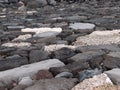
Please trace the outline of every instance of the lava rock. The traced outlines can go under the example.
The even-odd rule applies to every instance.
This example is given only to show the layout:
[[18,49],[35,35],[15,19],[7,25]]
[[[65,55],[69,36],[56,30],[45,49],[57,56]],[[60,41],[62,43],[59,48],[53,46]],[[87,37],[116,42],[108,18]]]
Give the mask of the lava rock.
[[64,47],[60,49],[53,52],[53,58],[56,58],[64,62],[65,64],[68,57],[69,58],[76,54],[74,51],[75,50],[70,49],[66,47]]
[[38,71],[38,73],[36,75],[36,80],[45,79],[49,79],[53,78],[53,77],[52,73],[47,70],[42,70]]
[[11,56],[4,58],[6,59],[0,60],[0,70],[5,70],[10,69],[21,66],[22,65],[28,64],[28,59],[26,57],[22,57],[18,55],[14,55],[12,56]]

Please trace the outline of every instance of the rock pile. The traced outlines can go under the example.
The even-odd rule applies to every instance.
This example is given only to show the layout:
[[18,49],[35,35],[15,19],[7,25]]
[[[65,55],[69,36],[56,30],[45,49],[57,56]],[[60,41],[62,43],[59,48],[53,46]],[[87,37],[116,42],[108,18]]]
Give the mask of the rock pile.
[[111,1],[107,2],[104,0],[99,1],[95,0],[90,2],[89,0],[85,0],[85,2],[77,3],[73,3],[71,4],[64,1],[60,3],[54,0],[30,0],[27,4],[27,9],[25,17],[17,11],[17,7],[12,4],[8,4],[9,8],[4,7],[0,7],[0,90],[93,90],[104,85],[104,84],[110,86],[115,84],[119,85],[120,81],[119,79],[120,57],[120,12],[120,1],[109,0]]

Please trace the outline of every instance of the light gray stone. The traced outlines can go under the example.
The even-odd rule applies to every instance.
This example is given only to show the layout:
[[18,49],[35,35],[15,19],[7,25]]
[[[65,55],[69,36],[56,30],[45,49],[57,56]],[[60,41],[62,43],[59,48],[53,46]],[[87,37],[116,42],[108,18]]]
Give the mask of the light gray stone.
[[55,76],[55,78],[61,78],[59,77],[68,78],[72,78],[73,76],[73,74],[69,72],[63,72]]
[[32,37],[32,35],[31,34],[27,34],[25,35],[21,35],[11,41],[24,41]]
[[11,43],[13,42],[10,42],[2,44],[2,46],[7,47],[15,47],[19,48],[26,47],[30,47],[31,45],[31,43],[26,42],[22,42],[14,43],[16,42]]
[[90,23],[72,23],[74,24],[71,23],[69,27],[70,28],[77,30],[80,29],[84,29],[82,30],[89,29],[94,29],[95,27],[95,25]]
[[84,81],[78,84],[74,87],[73,86],[72,90],[93,90],[95,87],[108,84],[113,85],[113,84],[107,75],[103,73],[104,74],[97,75],[92,78],[84,80]]
[[62,32],[62,28],[27,28],[20,30],[23,32],[34,32],[36,34],[32,36],[35,37],[48,37],[55,36]]
[[107,71],[105,71],[105,72],[112,81],[114,84],[120,85],[120,69],[118,68],[114,68],[114,69]]
[[18,84],[19,85],[23,85],[27,87],[32,85],[33,84],[33,80],[29,77],[23,77]]
[[44,50],[48,52],[52,52],[60,49],[66,47],[67,48],[71,48],[69,49],[75,50],[75,46],[68,45],[60,44],[52,44],[54,45],[49,45],[44,47]]
[[75,43],[75,45],[81,46],[94,45],[105,45],[116,44],[120,44],[120,33],[119,35],[120,31],[120,30],[113,30],[111,31],[95,31],[92,33],[88,35],[84,36],[78,37]]
[[[63,63],[57,59],[51,59],[47,60],[36,63],[26,65],[16,68],[9,70],[5,70],[7,71],[0,72],[0,83],[2,83],[2,87],[4,83],[5,86],[11,85],[14,79],[14,81],[16,81],[20,79],[20,78],[27,77],[32,77],[40,70],[47,70],[52,67],[60,67],[64,66],[64,63]],[[1,84],[0,86],[1,88]]]

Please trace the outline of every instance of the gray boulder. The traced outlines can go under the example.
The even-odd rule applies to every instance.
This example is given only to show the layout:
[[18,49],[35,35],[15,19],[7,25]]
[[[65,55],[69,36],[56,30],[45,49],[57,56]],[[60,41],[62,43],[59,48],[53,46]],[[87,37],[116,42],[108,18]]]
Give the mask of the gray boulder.
[[56,58],[64,62],[67,62],[67,58],[69,58],[76,54],[74,51],[74,50],[71,49],[66,47],[64,47],[60,49],[53,52],[53,58]]
[[0,60],[0,70],[5,70],[17,67],[27,64],[28,64],[28,59],[26,57],[22,57],[18,55],[15,55],[11,56],[4,58],[6,59]]
[[49,58],[49,53],[44,51],[38,50],[32,50],[29,55],[29,59],[30,57],[29,61],[30,63],[37,62],[43,60],[45,60]]
[[89,62],[90,66],[93,68],[99,67],[101,63],[103,60],[103,55],[106,54],[102,51],[87,51],[89,52],[79,53],[72,57],[68,59],[68,62],[76,62],[77,61],[82,63],[83,62]]
[[112,81],[113,83],[119,85],[120,83],[120,69],[119,68],[115,68],[111,70],[105,72]]

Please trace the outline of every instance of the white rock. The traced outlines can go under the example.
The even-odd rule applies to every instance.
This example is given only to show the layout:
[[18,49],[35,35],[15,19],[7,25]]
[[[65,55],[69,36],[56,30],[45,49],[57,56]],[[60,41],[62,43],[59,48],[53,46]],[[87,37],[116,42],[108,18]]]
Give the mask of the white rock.
[[120,44],[120,30],[115,30],[111,31],[95,31],[92,33],[88,35],[84,36],[78,37],[75,43],[75,45],[85,46],[88,45],[107,45],[116,44]]
[[66,45],[62,44],[56,44],[54,45],[49,45],[44,47],[44,50],[48,52],[50,52],[58,50],[65,47],[68,48],[73,49],[74,51],[75,47],[75,46]]
[[30,47],[31,45],[31,43],[26,42],[22,42],[18,43],[20,42],[16,43],[9,42],[7,43],[2,44],[2,46],[7,47],[15,47],[19,48],[26,47]]
[[0,86],[1,88],[1,84],[3,87],[3,83],[4,85],[8,85],[11,84],[13,80],[16,81],[24,77],[32,77],[40,70],[47,70],[52,67],[60,67],[66,65],[57,59],[50,59],[48,60],[47,60],[31,64],[26,65],[16,68],[10,70],[2,71],[0,73],[0,83],[1,83]]
[[23,32],[34,32],[36,34],[32,37],[46,37],[55,36],[62,32],[62,29],[60,28],[28,28],[20,30]]
[[33,15],[38,13],[38,12],[34,10],[32,11],[27,11],[27,15]]
[[32,35],[31,34],[27,34],[25,35],[21,35],[16,38],[13,40],[11,41],[24,41],[32,37]]
[[94,29],[95,27],[95,25],[90,23],[71,23],[69,27],[70,28],[77,30],[78,29]]
[[31,86],[33,84],[33,80],[29,77],[23,77],[18,84],[20,85]]
[[120,84],[120,69],[118,68],[116,68],[105,72],[108,76],[113,82],[113,83],[118,84]]
[[107,84],[111,84],[112,85],[113,84],[107,75],[103,73],[103,74],[98,75],[93,77],[94,78],[86,79],[85,80],[74,87],[73,86],[72,90],[93,90],[94,87],[95,89],[95,87]]

